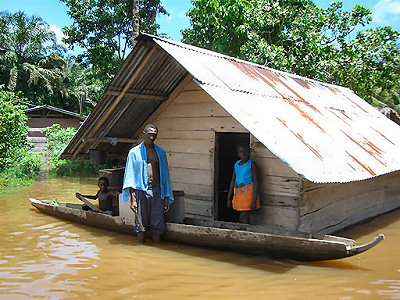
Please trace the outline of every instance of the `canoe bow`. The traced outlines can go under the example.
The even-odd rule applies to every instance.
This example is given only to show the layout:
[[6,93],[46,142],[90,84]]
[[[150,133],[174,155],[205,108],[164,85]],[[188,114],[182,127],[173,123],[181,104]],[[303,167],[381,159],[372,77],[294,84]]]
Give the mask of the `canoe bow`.
[[356,255],[364,252],[368,250],[381,242],[385,238],[384,234],[380,234],[374,238],[374,240],[369,243],[362,245],[354,247],[348,248],[347,251],[347,255],[348,257]]

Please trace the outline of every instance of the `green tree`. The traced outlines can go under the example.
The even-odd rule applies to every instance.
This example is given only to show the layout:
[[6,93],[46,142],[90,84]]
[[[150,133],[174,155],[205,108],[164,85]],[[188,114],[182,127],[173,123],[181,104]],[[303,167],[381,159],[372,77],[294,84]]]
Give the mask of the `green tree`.
[[[63,128],[58,124],[53,124],[53,125],[44,129],[43,130],[47,138],[48,160],[51,172],[58,175],[75,176],[84,174],[93,176],[97,175],[100,169],[121,167],[125,165],[124,161],[116,160],[108,160],[106,164],[102,165],[94,165],[88,160],[60,160],[59,157],[76,132],[76,129],[72,127]],[[0,188],[1,186],[1,176],[0,178]]]
[[24,97],[32,100],[37,103],[48,102],[54,97],[56,87],[59,85],[62,78],[62,74],[66,67],[66,63],[62,56],[65,48],[57,44],[55,33],[51,31],[49,25],[40,18],[33,16],[28,16],[22,12],[11,14],[7,12],[0,12],[0,79],[2,83],[6,84],[8,89],[12,91],[20,91]]
[[19,105],[19,99],[13,92],[5,91],[4,86],[0,86],[0,171],[1,171],[10,166],[11,162],[15,159],[19,149],[24,148],[28,146],[27,138],[28,132],[28,127],[26,123],[27,118],[23,110],[27,107]]
[[[88,64],[93,66],[99,78],[107,82],[113,77],[133,45],[132,34],[133,36],[133,0],[60,0],[68,6],[68,15],[75,21],[71,26],[62,28],[66,37],[65,42],[72,46],[78,45],[86,50],[79,58]],[[159,26],[156,22],[156,14],[168,14],[159,0],[144,0],[139,2],[140,30],[147,33],[156,34]]]
[[351,12],[343,11],[341,2],[332,2],[330,7],[326,9],[319,8],[310,0],[227,0],[223,1],[211,0],[193,0],[193,8],[187,13],[191,20],[191,28],[182,31],[184,42],[200,46],[226,54],[252,61],[270,67],[324,81],[346,86],[354,90],[363,98],[371,100],[377,89],[387,90],[392,88],[400,78],[398,70],[400,53],[395,44],[400,34],[388,27],[360,31],[353,40],[349,35],[359,26],[364,26],[371,21],[370,11],[362,6],[355,6]]
[[75,61],[75,57],[70,57],[67,61],[67,67],[63,75],[62,87],[60,90],[64,100],[69,102],[70,110],[78,111],[82,116],[89,114],[91,110],[96,104],[101,97],[106,85],[100,79],[95,76],[91,67],[85,67]]

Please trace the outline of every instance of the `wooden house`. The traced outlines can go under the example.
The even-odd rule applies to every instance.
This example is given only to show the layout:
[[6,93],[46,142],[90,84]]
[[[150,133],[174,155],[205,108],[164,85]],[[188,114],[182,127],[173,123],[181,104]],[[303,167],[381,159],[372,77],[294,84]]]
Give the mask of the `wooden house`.
[[398,155],[400,147],[400,127],[391,121],[348,89],[289,74],[199,48],[148,35],[140,35],[137,44],[108,87],[102,98],[62,154],[63,159],[87,158],[91,149],[106,151],[108,157],[125,157],[131,147],[139,142],[144,124],[151,123],[158,126],[159,134],[156,143],[167,151],[173,188],[184,192],[185,217],[216,225],[220,221],[236,221],[237,216],[226,207],[226,198],[238,142],[249,142],[252,148],[251,156],[257,164],[261,181],[261,209],[252,215],[251,222],[266,231],[293,234],[307,233],[314,236],[333,232],[363,220],[400,207],[400,159]]
[[41,152],[46,150],[46,138],[44,134],[43,134],[41,130],[54,124],[60,124],[61,128],[65,128],[70,127],[78,128],[83,119],[79,114],[51,106],[47,105],[41,105],[39,106],[34,106],[29,108],[24,111],[28,117],[27,124],[29,127],[28,140],[32,142],[35,146],[33,150],[35,152]]

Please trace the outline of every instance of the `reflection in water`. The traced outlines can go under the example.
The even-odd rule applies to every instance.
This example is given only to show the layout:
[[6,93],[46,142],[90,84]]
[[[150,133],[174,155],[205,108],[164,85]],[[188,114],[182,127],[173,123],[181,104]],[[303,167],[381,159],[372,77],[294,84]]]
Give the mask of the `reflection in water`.
[[361,255],[337,261],[303,263],[287,260],[274,260],[266,257],[245,255],[168,243],[157,246],[150,242],[145,245],[137,245],[135,237],[106,231],[64,221],[41,213],[30,207],[27,198],[56,199],[61,202],[74,200],[74,192],[96,193],[96,178],[83,179],[59,178],[36,183],[33,187],[19,189],[0,195],[0,209],[2,213],[0,224],[0,299],[60,299],[100,297],[104,299],[180,299],[184,298],[201,299],[209,298],[228,299],[258,299],[267,298],[296,299],[346,299],[383,298],[400,299],[400,260],[397,249],[400,239],[400,211],[396,211],[340,233],[343,236],[354,238],[360,243],[368,242],[381,231],[387,239],[375,248]]

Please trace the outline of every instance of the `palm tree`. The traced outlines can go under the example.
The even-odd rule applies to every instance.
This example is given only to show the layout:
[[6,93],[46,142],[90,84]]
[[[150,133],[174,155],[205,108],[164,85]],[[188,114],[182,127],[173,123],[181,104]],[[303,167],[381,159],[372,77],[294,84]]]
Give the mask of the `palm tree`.
[[22,91],[25,97],[32,96],[32,86],[35,86],[35,90],[36,94],[41,92],[54,93],[54,87],[58,82],[62,80],[62,74],[66,67],[66,62],[62,55],[66,48],[57,44],[55,33],[51,31],[49,25],[43,21],[40,17],[32,16],[27,16],[24,12],[19,12],[12,14],[8,12],[0,12],[0,77],[1,83],[6,84],[9,90],[16,91]]
[[63,75],[64,77],[61,92],[64,98],[71,100],[79,106],[79,112],[81,116],[88,113],[96,104],[100,98],[105,87],[104,83],[93,74],[92,68],[86,68],[75,61],[74,57],[70,57],[68,60],[67,68]]

